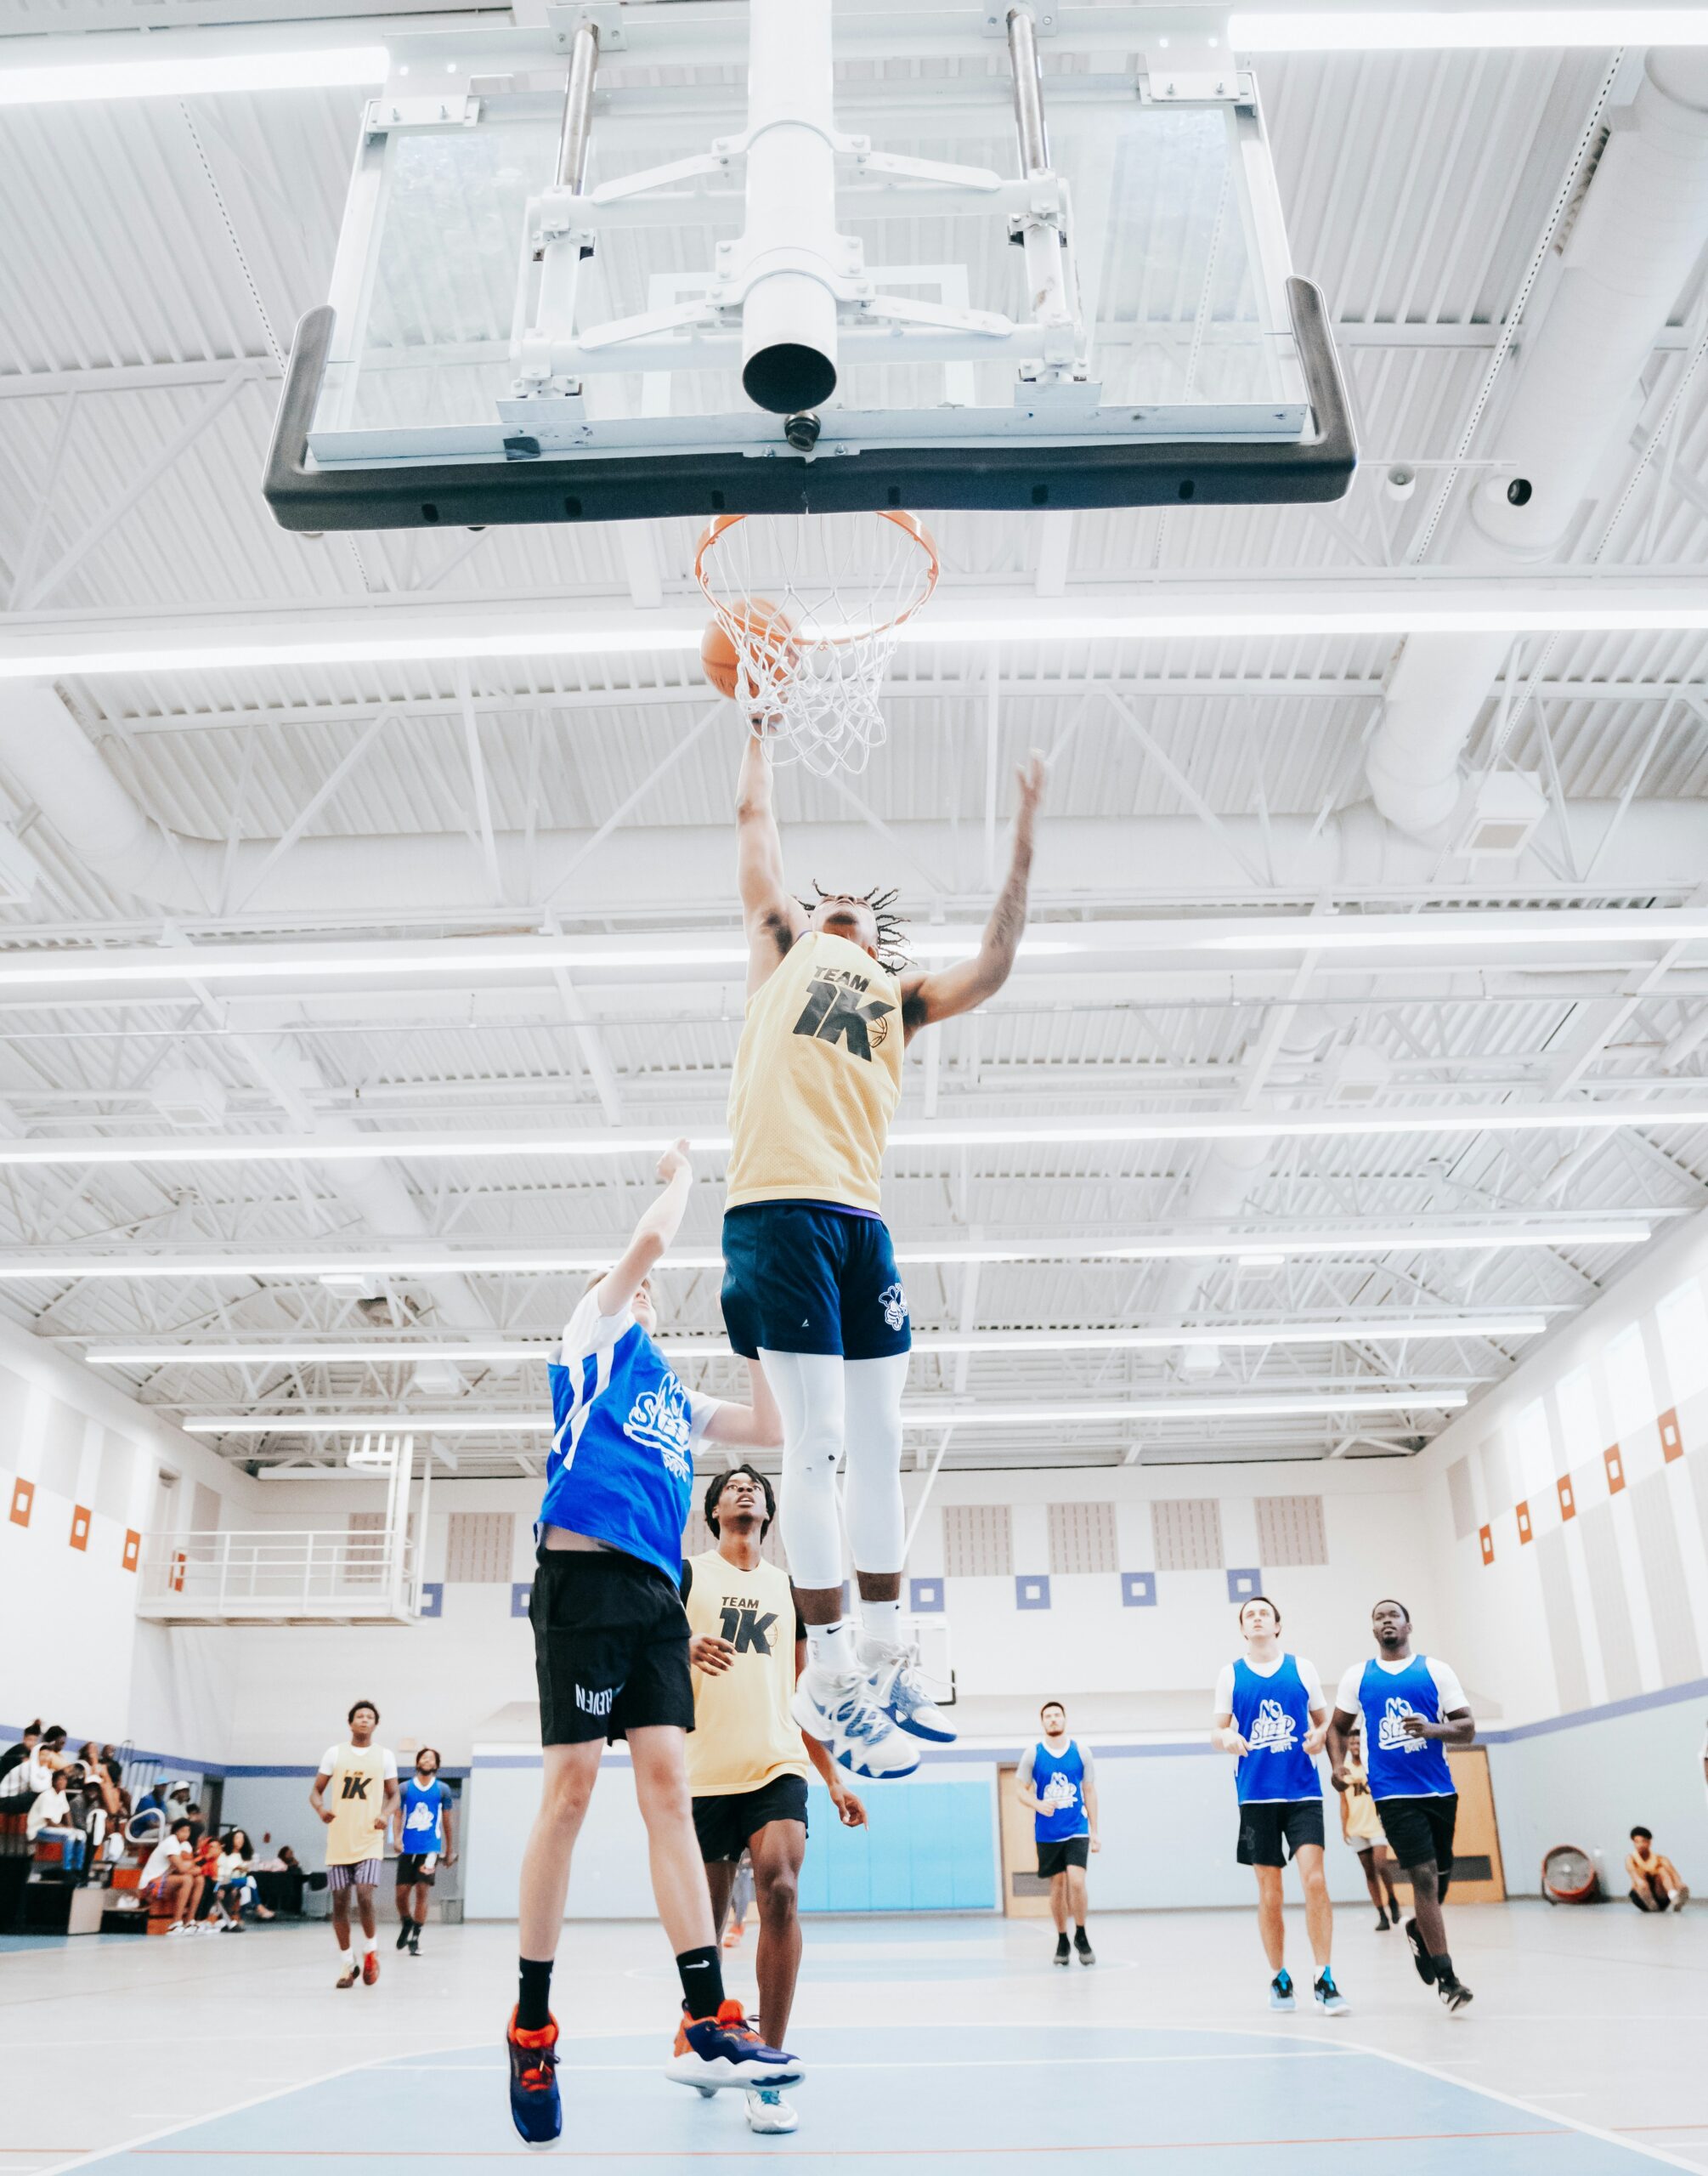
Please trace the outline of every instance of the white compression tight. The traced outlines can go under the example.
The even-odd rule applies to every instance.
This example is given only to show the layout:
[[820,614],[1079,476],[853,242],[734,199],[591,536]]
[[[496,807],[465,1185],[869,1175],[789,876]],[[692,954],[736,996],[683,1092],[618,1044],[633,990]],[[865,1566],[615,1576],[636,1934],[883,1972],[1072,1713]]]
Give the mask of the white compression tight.
[[783,1417],[784,1444],[779,1514],[791,1578],[798,1588],[834,1589],[841,1584],[843,1558],[834,1482],[845,1442],[848,1451],[846,1507],[849,1545],[857,1570],[874,1574],[901,1572],[906,1530],[900,1476],[902,1447],[901,1406],[908,1356],[849,1362],[834,1356],[765,1352],[759,1356]]

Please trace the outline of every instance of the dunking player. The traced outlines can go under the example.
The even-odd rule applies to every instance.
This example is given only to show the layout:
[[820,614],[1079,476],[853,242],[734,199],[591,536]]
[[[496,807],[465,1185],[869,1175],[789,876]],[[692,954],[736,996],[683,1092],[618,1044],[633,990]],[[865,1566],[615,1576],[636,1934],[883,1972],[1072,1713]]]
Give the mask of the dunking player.
[[684,1745],[695,1720],[687,1624],[677,1589],[697,1441],[755,1447],[777,1443],[782,1431],[761,1374],[751,1367],[751,1408],[687,1392],[652,1338],[657,1320],[649,1278],[681,1224],[693,1177],[683,1143],[659,1159],[662,1193],[640,1219],[617,1264],[593,1282],[568,1323],[551,1376],[555,1426],[538,1529],[540,1544],[531,1599],[543,1751],[542,1796],[520,1873],[518,2001],[508,2030],[512,2120],[526,2144],[547,2145],[562,2134],[556,2026],[548,2003],[573,1856],[607,1742],[626,1737],[639,1807],[648,1830],[653,1890],[682,1981],[682,2017],[666,2075],[701,2089],[795,2081],[802,2066],[761,2039],[723,1990],[716,1935],[692,1817]]
[[[327,1828],[326,1865],[335,1935],[342,1961],[338,1987],[354,1986],[359,1973],[351,1952],[350,1906],[353,1892],[359,1914],[362,1956],[359,1975],[365,1985],[375,1985],[379,1975],[374,1896],[383,1871],[383,1839],[399,1805],[397,1771],[393,1754],[373,1742],[380,1715],[372,1701],[359,1700],[348,1710],[348,1743],[330,1746],[322,1757],[310,1793],[311,1806]],[[330,1788],[332,1804],[325,1802]]]
[[[936,972],[908,968],[896,952],[888,895],[824,894],[806,908],[787,890],[766,741],[755,733],[744,754],[738,804],[738,877],[749,946],[748,1003],[732,1086],[723,1310],[735,1351],[762,1358],[783,1423],[783,1533],[810,1651],[793,1710],[800,1726],[857,1776],[902,1776],[919,1765],[918,1739],[948,1742],[954,1733],[922,1689],[901,1640],[900,1594],[904,1537],[901,1409],[910,1343],[908,1305],[879,1204],[881,1156],[900,1092],[904,1046],[919,1028],[976,1008],[1004,984],[1021,943],[1043,765],[1036,756],[1019,775],[1020,801],[1010,869],[975,958]],[[861,1638],[843,1614],[841,1544],[834,1478],[846,1442],[846,1520],[861,1602]]]
[[[704,1513],[717,1545],[684,1563],[682,1590],[691,1629],[690,1657],[694,1667],[695,1727],[687,1748],[693,1809],[716,1924],[721,1928],[744,1850],[750,1851],[761,1921],[755,1965],[761,2003],[755,2026],[773,2045],[781,2045],[787,2031],[802,1951],[796,1892],[807,1839],[807,1765],[818,1771],[843,1825],[862,1827],[866,1813],[821,1744],[804,1737],[790,1711],[794,1690],[806,1659],[806,1639],[786,1572],[761,1559],[761,1544],[776,1512],[769,1482],[745,1463],[711,1480]],[[747,2088],[747,2122],[758,2134],[792,2133],[799,2120],[778,2085],[764,2082]]]
[[1452,1870],[1457,1796],[1444,1748],[1471,1745],[1476,1729],[1462,1687],[1451,1669],[1438,1658],[1412,1654],[1409,1612],[1398,1601],[1384,1599],[1371,1612],[1376,1657],[1349,1669],[1341,1680],[1327,1739],[1333,1782],[1338,1791],[1347,1788],[1346,1761],[1350,1735],[1361,1729],[1368,1782],[1388,1843],[1412,1885],[1415,1916],[1404,1925],[1420,1978],[1433,1985],[1449,2011],[1456,2011],[1472,2000],[1471,1992],[1457,1977],[1447,1945],[1441,1906]]
[[1238,1619],[1246,1652],[1220,1671],[1213,1700],[1212,1742],[1237,1758],[1236,1780],[1240,1816],[1237,1860],[1254,1869],[1258,1887],[1259,1932],[1271,1973],[1270,2007],[1287,2013],[1295,2009],[1293,1983],[1286,1966],[1282,1867],[1290,1856],[1297,1867],[1304,1897],[1308,1936],[1315,1964],[1315,1999],[1326,2014],[1343,2014],[1350,2009],[1335,1983],[1332,1966],[1332,1909],[1324,1873],[1324,1812],[1315,1758],[1326,1742],[1328,1714],[1319,1674],[1309,1660],[1283,1652],[1280,1641],[1281,1612],[1266,1595],[1252,1595],[1241,1605]]

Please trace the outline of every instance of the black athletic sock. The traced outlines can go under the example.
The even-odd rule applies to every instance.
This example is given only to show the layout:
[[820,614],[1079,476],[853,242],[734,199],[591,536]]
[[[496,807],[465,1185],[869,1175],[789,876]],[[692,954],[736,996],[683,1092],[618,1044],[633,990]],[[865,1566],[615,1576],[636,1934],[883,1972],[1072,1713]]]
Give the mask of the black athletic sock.
[[1431,1956],[1430,1961],[1434,1968],[1436,1985],[1450,1986],[1456,1983],[1456,1975],[1450,1954],[1445,1952]]
[[715,1946],[704,1946],[677,1954],[676,1960],[681,1980],[684,2008],[690,2020],[698,2020],[714,2016],[725,1998],[719,1952]]
[[1089,1946],[1085,1926],[1082,1924],[1077,1925],[1074,1938],[1074,1946],[1082,1948]]
[[1057,1954],[1066,1954],[1070,1946],[1070,1937],[1064,1929],[1058,1933]]
[[538,1961],[523,1958],[519,1962],[519,1989],[516,2023],[519,2030],[540,2031],[550,2024],[550,1986],[553,1967],[552,1960]]

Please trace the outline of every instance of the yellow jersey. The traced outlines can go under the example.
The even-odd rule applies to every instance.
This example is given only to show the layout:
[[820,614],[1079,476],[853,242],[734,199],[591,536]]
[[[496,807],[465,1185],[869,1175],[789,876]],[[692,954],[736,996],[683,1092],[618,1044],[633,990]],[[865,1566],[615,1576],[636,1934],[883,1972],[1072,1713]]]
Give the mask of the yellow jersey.
[[784,1200],[823,1201],[877,1212],[880,1204],[881,1157],[900,1094],[904,1043],[900,981],[851,940],[812,930],[798,938],[763,985],[749,1000],[730,1091],[728,1117],[732,1139],[727,1206]]
[[750,1793],[781,1775],[808,1776],[809,1765],[800,1730],[792,1716],[798,1620],[791,1584],[783,1569],[762,1561],[750,1572],[732,1565],[715,1549],[687,1560],[688,1585],[684,1601],[692,1635],[714,1635],[728,1640],[736,1651],[729,1669],[719,1674],[693,1671],[696,1724],[687,1740],[687,1774],[693,1796],[713,1796]]
[[359,1748],[348,1742],[327,1749],[319,1769],[331,1778],[323,1797],[335,1816],[325,1830],[325,1862],[328,1867],[359,1864],[384,1856],[386,1784],[397,1777],[393,1754],[376,1743]]
[[1361,1765],[1349,1759],[1345,1765],[1349,1788],[1343,1796],[1346,1822],[1345,1833],[1349,1841],[1359,1846],[1386,1841],[1376,1805],[1369,1789],[1366,1772]]

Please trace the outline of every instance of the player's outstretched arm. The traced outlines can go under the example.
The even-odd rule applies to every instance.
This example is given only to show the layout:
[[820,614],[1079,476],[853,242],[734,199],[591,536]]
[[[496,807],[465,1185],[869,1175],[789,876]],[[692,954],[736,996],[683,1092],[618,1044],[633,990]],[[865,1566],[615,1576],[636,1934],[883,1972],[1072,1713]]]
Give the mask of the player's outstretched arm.
[[784,883],[782,844],[774,810],[771,762],[762,737],[750,733],[744,750],[738,781],[737,808],[738,885],[749,947],[748,996],[753,996],[806,926],[806,915]]
[[781,1447],[784,1436],[780,1413],[761,1364],[751,1359],[746,1363],[752,1403],[745,1406],[731,1402],[721,1402],[705,1429],[708,1439],[728,1447],[758,1450]]
[[693,1171],[685,1137],[663,1153],[657,1166],[657,1176],[662,1183],[662,1191],[638,1221],[621,1256],[595,1289],[600,1313],[609,1318],[620,1313],[662,1258],[678,1232],[692,1188]]
[[1337,1791],[1344,1792],[1347,1788],[1346,1768],[1351,1733],[1356,1726],[1358,1719],[1353,1712],[1337,1705],[1328,1721],[1326,1748],[1331,1770],[1331,1780]]
[[908,1040],[922,1027],[977,1008],[1003,986],[1012,969],[1025,926],[1037,813],[1041,802],[1046,775],[1043,757],[1036,752],[1016,774],[1020,795],[1009,871],[983,933],[979,951],[973,959],[940,971],[913,971],[902,980],[904,1034]]

